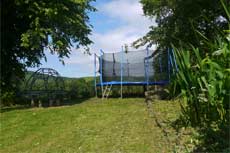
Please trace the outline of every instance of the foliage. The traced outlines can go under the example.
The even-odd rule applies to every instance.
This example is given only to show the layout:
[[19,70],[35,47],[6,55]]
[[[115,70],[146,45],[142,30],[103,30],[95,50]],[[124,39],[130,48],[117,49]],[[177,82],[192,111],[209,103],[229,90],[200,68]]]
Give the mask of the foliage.
[[14,92],[6,92],[2,94],[0,98],[0,107],[5,106],[10,106],[14,100],[15,96]]
[[[205,125],[209,127],[214,123],[219,126],[226,125],[229,121],[230,109],[229,107],[230,97],[230,40],[229,36],[230,36],[229,30],[226,30],[225,37],[223,37],[224,33],[222,31],[221,35],[217,36],[214,42],[197,31],[202,37],[200,41],[204,42],[209,50],[205,55],[202,54],[203,50],[195,47],[191,46],[192,50],[187,50],[182,48],[178,49],[175,48],[176,61],[179,71],[175,75],[174,81],[174,85],[179,87],[174,87],[174,89],[179,89],[182,95],[188,103],[188,105],[185,110],[185,115],[189,116],[189,121],[194,125]],[[225,6],[227,6],[221,1],[228,17],[228,24],[230,20],[229,13]]]
[[200,140],[200,142],[197,146],[194,152],[216,152],[229,153],[230,149],[229,140],[230,139],[229,136],[230,135],[229,126],[226,126],[222,128],[214,128],[212,127],[198,130],[200,131],[198,132],[202,134],[196,136],[196,139]]
[[[138,47],[147,43],[153,44],[157,44],[159,48],[165,48],[171,46],[171,43],[178,47],[190,48],[190,44],[199,48],[204,48],[203,52],[206,53],[206,46],[199,41],[200,36],[193,30],[195,29],[211,40],[211,41],[215,39],[216,35],[216,30],[222,30],[227,28],[227,16],[219,0],[141,0],[143,7],[144,14],[149,17],[155,19],[157,26],[154,25],[150,27],[151,30],[142,38],[134,42],[134,46]],[[230,6],[230,1],[226,0],[226,6]]]
[[181,92],[186,98],[185,100],[188,101],[188,110],[186,111],[192,123],[199,123],[203,122],[209,124],[213,121],[217,121],[226,122],[229,114],[228,110],[229,94],[229,58],[229,40],[222,31],[230,27],[229,22],[230,19],[228,10],[230,5],[230,1],[202,0],[185,0],[187,1],[165,0],[161,1],[155,0],[141,0],[141,1],[145,15],[152,17],[156,17],[157,26],[152,26],[150,32],[145,37],[134,43],[134,45],[142,45],[148,42],[158,44],[160,48],[165,48],[174,44],[179,71],[176,75],[175,81],[177,86],[174,86],[173,90]]
[[183,121],[183,126],[187,125],[198,126],[200,135],[194,139],[200,142],[196,147],[195,152],[229,152],[229,140],[230,106],[230,44],[229,40],[222,40],[220,37],[215,44],[209,44],[213,46],[213,50],[210,49],[210,54],[202,58],[201,57],[199,49],[195,48],[191,50],[177,49],[175,48],[177,63],[179,70],[174,77],[173,83],[171,84],[172,88],[171,92],[181,92],[180,96],[183,96],[183,101],[187,101],[186,105],[181,105],[183,114],[181,117]]
[[[201,128],[200,134],[203,136],[197,139],[202,142],[201,145],[206,145],[206,149],[196,150],[199,152],[207,152],[222,151],[228,147],[229,143],[229,130],[230,114],[230,30],[230,0],[178,0],[165,0],[161,1],[157,0],[141,0],[141,1],[145,15],[152,17],[156,17],[157,26],[152,26],[150,32],[144,37],[134,43],[137,47],[146,43],[157,44],[159,48],[165,48],[173,45],[175,51],[176,61],[179,71],[171,78],[172,82],[169,93],[179,93],[187,103],[186,105],[182,105],[182,111],[186,120],[185,123],[189,123],[193,126],[197,126]],[[224,134],[227,138],[221,138]]]
[[190,120],[192,124],[202,123],[206,123],[210,126],[214,122],[226,123],[229,122],[229,103],[230,97],[229,93],[230,89],[229,83],[230,85],[230,41],[225,41],[218,39],[213,49],[219,49],[211,51],[210,49],[210,54],[203,58],[200,54],[200,50],[194,47],[191,51],[185,50],[175,49],[177,63],[179,70],[176,74],[176,84],[181,88],[181,92],[185,99],[188,103],[188,107],[186,109],[186,115],[188,115]]
[[89,98],[95,96],[93,82],[93,78],[88,79],[86,78],[81,78],[77,79],[65,79],[65,84],[66,90],[68,94],[68,95],[71,99],[80,98]]
[[88,22],[89,22],[88,12],[96,10],[90,4],[91,0],[67,0],[63,1],[49,0],[50,1],[42,0],[4,0],[1,4],[2,11],[1,18],[2,16],[1,29],[1,92],[4,92],[16,90],[18,81],[24,77],[25,66],[35,66],[40,64],[40,59],[45,57],[44,51],[48,49],[53,53],[58,53],[60,60],[64,57],[70,55],[70,47],[75,47],[86,46],[92,43],[88,36],[91,31],[91,27]]

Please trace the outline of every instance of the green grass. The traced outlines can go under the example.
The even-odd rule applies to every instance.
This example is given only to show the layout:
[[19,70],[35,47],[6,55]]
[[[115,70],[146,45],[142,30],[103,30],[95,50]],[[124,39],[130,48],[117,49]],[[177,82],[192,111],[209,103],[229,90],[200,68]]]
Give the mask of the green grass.
[[[2,111],[0,118],[1,122],[0,152],[4,153],[23,152],[33,153],[37,152],[41,153],[50,152],[84,152],[96,152],[101,153],[106,152],[136,152],[141,153],[150,152],[170,152],[175,149],[175,145],[174,140],[167,141],[161,128],[156,125],[153,118],[150,117],[143,99],[141,98],[114,99],[104,100],[92,98],[94,99],[86,100],[79,104],[68,106],[44,108],[17,109],[9,111]],[[178,118],[180,111],[179,106],[177,102],[170,102],[162,101],[154,104],[154,110],[157,110],[157,114],[166,120],[172,122]],[[170,137],[176,136],[168,123],[167,125],[171,130]]]

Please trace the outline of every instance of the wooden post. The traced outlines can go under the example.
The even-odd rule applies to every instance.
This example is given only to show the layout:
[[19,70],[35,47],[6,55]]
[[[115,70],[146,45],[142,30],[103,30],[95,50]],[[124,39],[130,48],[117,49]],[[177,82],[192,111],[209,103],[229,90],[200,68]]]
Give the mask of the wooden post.
[[38,102],[38,107],[42,107],[42,101],[40,99]]
[[57,106],[60,106],[60,99],[57,99],[56,102]]
[[50,107],[53,106],[53,99],[49,99],[49,105]]
[[31,107],[34,107],[35,104],[34,99],[32,96],[31,103]]

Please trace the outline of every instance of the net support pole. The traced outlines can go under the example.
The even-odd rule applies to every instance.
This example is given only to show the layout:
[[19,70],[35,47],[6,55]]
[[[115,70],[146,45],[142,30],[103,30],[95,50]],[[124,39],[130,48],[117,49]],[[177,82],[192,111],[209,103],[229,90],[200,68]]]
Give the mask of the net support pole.
[[96,53],[94,53],[94,79],[95,91],[95,95],[97,98],[97,83],[96,72],[97,74],[96,69]]
[[176,68],[176,72],[178,72],[178,67],[175,56],[174,50],[172,48],[172,53],[174,66]]
[[[146,62],[146,58],[144,59],[144,63],[145,77],[145,82],[147,79],[147,67],[146,69],[147,65]],[[143,85],[144,93],[145,95],[146,89],[146,85]]]
[[172,67],[172,70],[171,70],[173,73],[173,65],[172,61],[173,63],[171,53],[172,50],[170,48],[170,52],[169,56],[170,60],[170,65],[169,63],[170,67],[170,70]]
[[115,60],[114,53],[112,54],[113,56],[113,76],[115,76],[116,75],[115,70]]
[[103,68],[102,70],[103,66],[102,67],[103,62],[102,57],[104,53],[101,48],[100,51],[100,74],[101,72],[100,77],[100,82],[101,86],[102,96],[103,98]]
[[120,76],[121,82],[120,80],[121,86],[120,85],[121,88],[120,93],[120,97],[123,98],[123,47],[122,45],[121,55],[120,59],[121,58],[120,68],[120,72],[121,78]]
[[170,82],[170,50],[169,47],[167,51],[168,56],[167,60],[168,58],[168,79]]
[[162,74],[162,57],[161,56],[163,55],[159,54],[159,59],[158,57],[159,61],[160,71]]
[[147,91],[149,88],[149,47],[148,45],[146,49],[147,59],[147,72],[146,70],[147,76],[146,80],[147,82]]

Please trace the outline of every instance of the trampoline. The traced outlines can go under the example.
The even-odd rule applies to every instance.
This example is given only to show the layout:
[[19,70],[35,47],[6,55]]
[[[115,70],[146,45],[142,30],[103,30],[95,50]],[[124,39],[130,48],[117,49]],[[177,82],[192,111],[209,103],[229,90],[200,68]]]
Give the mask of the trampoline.
[[[124,51],[124,50],[116,52],[110,53],[106,53],[101,50],[100,51],[101,54],[99,56],[94,53],[95,85],[95,91],[97,95],[97,87],[101,87],[103,97],[108,97],[110,91],[113,86],[121,86],[121,98],[122,96],[122,86],[142,86],[161,85],[161,86],[169,84],[170,80],[170,75],[172,71],[172,65],[175,60],[173,52],[171,49],[161,50],[152,50],[147,47],[146,49],[137,51]],[[100,80],[101,81],[97,82],[97,76],[98,72]]]
[[97,86],[101,86],[102,84],[102,86],[115,85],[120,85],[122,84],[124,86],[130,86],[134,85],[139,86],[154,85],[164,85],[169,83],[169,81],[165,81],[151,82],[124,82],[114,81],[110,81],[112,82],[108,82],[98,83]]

